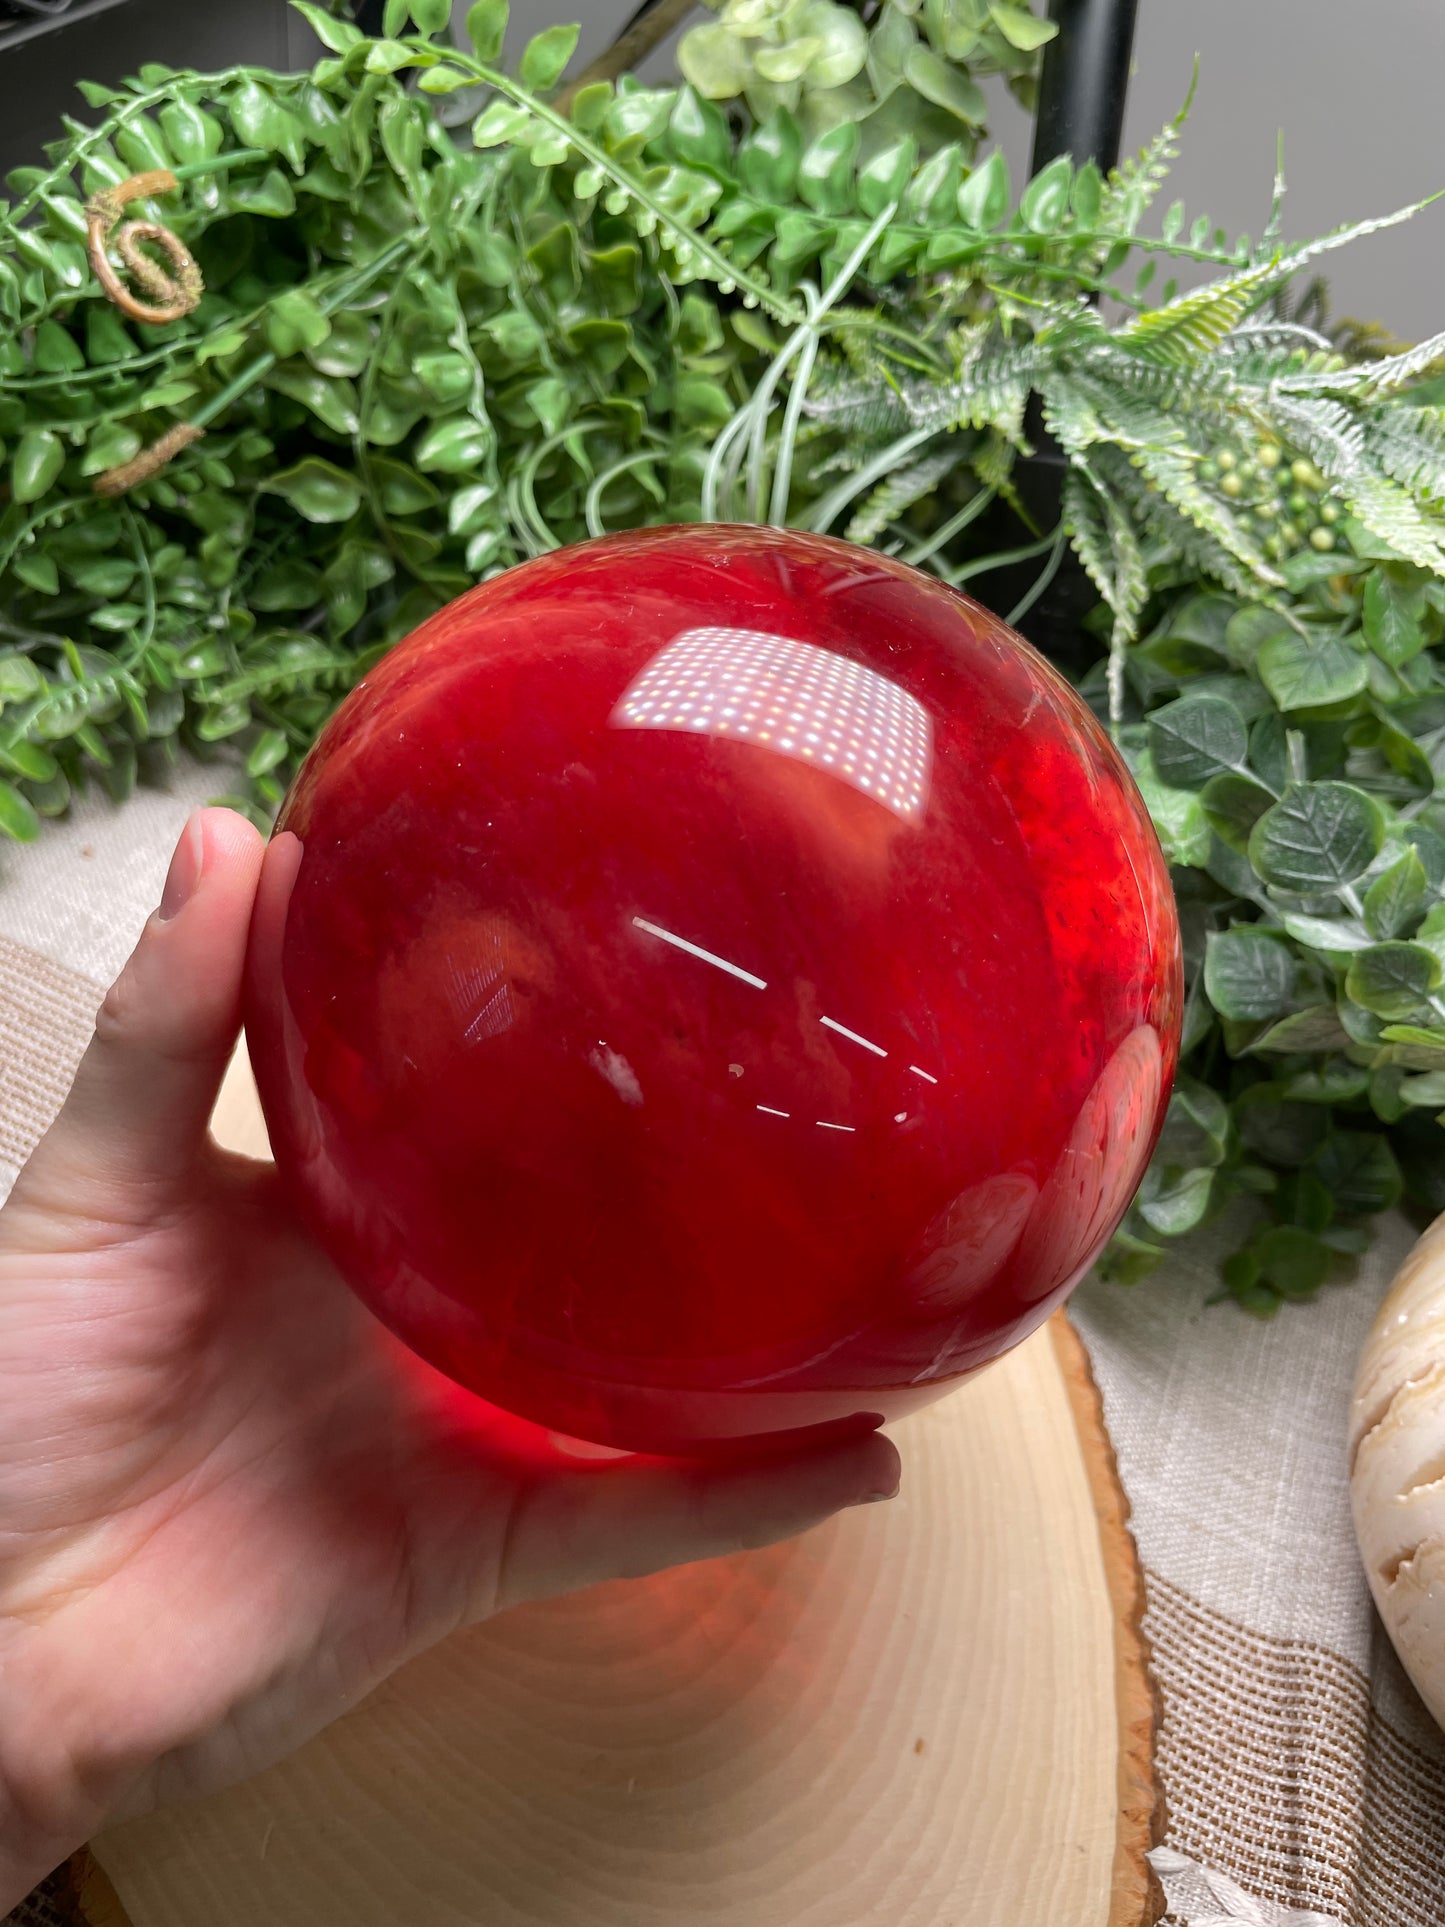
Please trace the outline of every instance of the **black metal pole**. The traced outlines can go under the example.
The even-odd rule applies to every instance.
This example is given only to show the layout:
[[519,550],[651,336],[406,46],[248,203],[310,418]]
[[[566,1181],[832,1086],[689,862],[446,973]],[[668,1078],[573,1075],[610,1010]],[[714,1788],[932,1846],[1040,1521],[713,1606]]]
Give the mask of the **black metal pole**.
[[1138,0],[1050,0],[1049,17],[1059,25],[1059,32],[1043,51],[1031,168],[1034,173],[1061,154],[1070,155],[1078,166],[1092,159],[1105,173],[1118,163]]
[[[1061,29],[1043,52],[1031,169],[1034,174],[1062,154],[1080,166],[1091,160],[1108,173],[1119,157],[1138,0],[1050,0],[1049,16]],[[1021,623],[1028,638],[1062,666],[1080,672],[1093,653],[1079,625],[1098,596],[1070,550],[1049,591]],[[1055,526],[1060,514],[1066,459],[1046,429],[1036,394],[1026,410],[1025,432],[1036,453],[1015,471],[1021,500],[1043,530]],[[1005,592],[1023,594],[1026,577],[996,576],[1001,606]]]

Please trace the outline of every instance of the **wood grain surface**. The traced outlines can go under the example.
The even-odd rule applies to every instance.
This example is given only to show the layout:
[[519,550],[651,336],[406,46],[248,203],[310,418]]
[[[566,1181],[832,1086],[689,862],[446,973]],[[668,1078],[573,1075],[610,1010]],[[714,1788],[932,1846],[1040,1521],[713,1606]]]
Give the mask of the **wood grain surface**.
[[[1154,1706],[1140,1630],[1141,1586],[1122,1493],[1083,1348],[1062,1316],[976,1381],[894,1429],[906,1466],[901,1498],[839,1518],[792,1544],[519,1610],[457,1636],[414,1662],[295,1756],[230,1792],[106,1833],[74,1868],[88,1927],[626,1927],[1004,1927],[1047,1920],[1073,1927],[1140,1927],[1160,1912],[1145,1856],[1159,1825],[1152,1765]],[[217,1110],[217,1133],[236,1148],[265,1149],[245,1064],[239,1064]]]

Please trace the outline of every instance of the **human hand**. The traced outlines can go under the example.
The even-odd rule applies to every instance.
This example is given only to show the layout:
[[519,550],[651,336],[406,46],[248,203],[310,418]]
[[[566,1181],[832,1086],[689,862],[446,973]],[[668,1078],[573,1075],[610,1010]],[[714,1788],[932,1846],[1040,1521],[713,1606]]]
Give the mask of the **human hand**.
[[[778,1540],[897,1486],[898,1455],[881,1435],[761,1463],[712,1466],[637,1457],[582,1461],[545,1434],[470,1398],[408,1353],[353,1297],[290,1213],[273,1168],[219,1150],[206,1126],[237,1031],[247,931],[264,864],[260,838],[239,816],[213,809],[192,818],[174,856],[162,904],[105,1003],[68,1100],[0,1211],[0,1906],[7,1906],[101,1825],[250,1774],[303,1742],[414,1654],[458,1628],[525,1601]],[[284,838],[266,856],[285,867]]]

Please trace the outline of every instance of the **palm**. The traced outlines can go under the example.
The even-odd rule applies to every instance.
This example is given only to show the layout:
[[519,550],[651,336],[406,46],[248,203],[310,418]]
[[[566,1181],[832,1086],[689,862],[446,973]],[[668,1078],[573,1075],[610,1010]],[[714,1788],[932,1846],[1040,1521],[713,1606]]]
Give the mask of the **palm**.
[[235,1779],[283,1753],[346,1708],[406,1657],[455,1627],[516,1602],[784,1537],[896,1484],[897,1454],[879,1437],[750,1466],[688,1467],[659,1460],[590,1463],[465,1395],[408,1354],[354,1300],[287,1210],[273,1169],[219,1151],[204,1129],[236,1031],[248,925],[280,931],[300,852],[293,838],[273,842],[264,867],[254,830],[222,810],[194,819],[176,856],[163,905],[110,996],[67,1103],[0,1213],[0,1908],[95,1826],[166,1797]]
[[[501,1431],[403,1353],[356,1303],[287,1216],[270,1170],[213,1151],[203,1187],[182,1215],[160,1224],[105,1224],[73,1190],[63,1210],[26,1182],[0,1225],[0,1300],[15,1321],[4,1348],[16,1389],[0,1406],[0,1484],[13,1497],[0,1605],[47,1632],[80,1672],[73,1683],[119,1742],[193,1786],[242,1774],[302,1737],[430,1639],[502,1602],[500,1551],[522,1478],[521,1427]],[[184,1600],[185,1644],[154,1633]],[[26,1230],[44,1222],[49,1249],[35,1251]],[[199,1750],[185,1742],[200,1726],[208,1735]],[[90,1636],[103,1613],[106,1638]]]

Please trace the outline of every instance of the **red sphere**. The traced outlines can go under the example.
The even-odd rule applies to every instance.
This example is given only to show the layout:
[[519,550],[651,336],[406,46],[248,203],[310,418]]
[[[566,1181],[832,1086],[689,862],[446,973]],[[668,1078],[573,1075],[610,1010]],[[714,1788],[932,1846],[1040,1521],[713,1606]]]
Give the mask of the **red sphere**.
[[705,526],[620,536],[545,556],[463,595],[392,652],[342,705],[300,773],[279,822],[303,844],[292,893],[257,917],[246,1028],[274,1151],[307,1222],[360,1296],[418,1353],[491,1402],[571,1436],[639,1450],[694,1452],[800,1428],[868,1427],[932,1400],[1035,1328],[1085,1272],[1129,1204],[1158,1133],[1177,1054],[1182,968],[1170,882],[1146,811],[1123,764],[1084,704],[1038,654],[985,610],[924,574],[833,539]]

